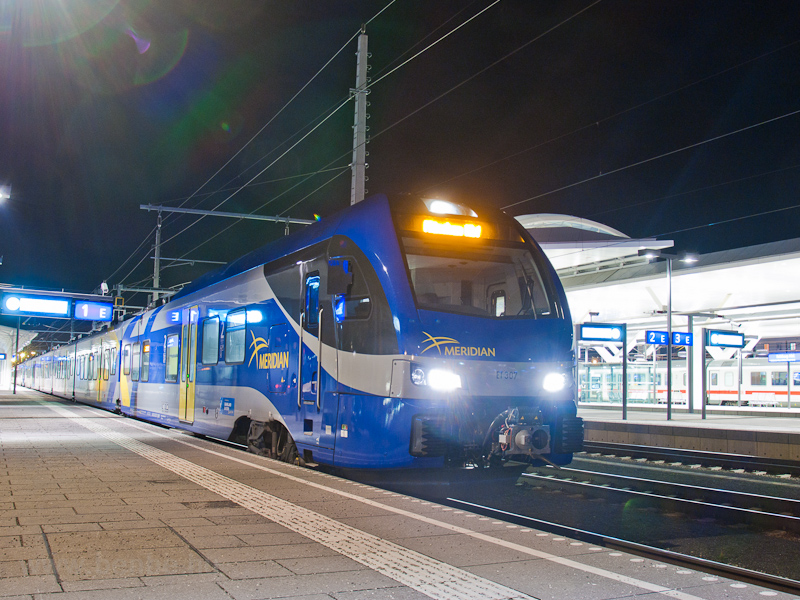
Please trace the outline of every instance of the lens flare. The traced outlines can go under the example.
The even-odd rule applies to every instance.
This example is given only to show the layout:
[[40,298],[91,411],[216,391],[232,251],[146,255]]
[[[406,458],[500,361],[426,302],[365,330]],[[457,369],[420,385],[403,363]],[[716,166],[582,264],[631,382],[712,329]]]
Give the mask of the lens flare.
[[17,29],[16,34],[24,46],[33,47],[59,43],[79,36],[92,28],[109,15],[121,0],[72,0],[68,2],[45,2],[41,0],[30,0],[17,3],[19,14],[13,25]]
[[151,42],[148,40],[138,36],[133,29],[129,28],[125,31],[134,41],[138,50],[139,54],[144,54],[150,48]]

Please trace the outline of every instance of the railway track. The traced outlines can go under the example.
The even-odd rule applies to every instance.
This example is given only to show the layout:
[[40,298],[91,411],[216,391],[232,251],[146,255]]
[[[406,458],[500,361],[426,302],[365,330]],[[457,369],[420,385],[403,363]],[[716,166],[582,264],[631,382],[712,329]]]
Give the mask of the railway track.
[[727,564],[625,540],[611,536],[571,527],[455,498],[447,498],[446,502],[451,506],[469,510],[489,517],[500,518],[518,525],[533,527],[561,535],[567,536],[610,549],[621,550],[644,557],[675,565],[704,571],[710,574],[737,580],[788,593],[795,594],[800,587],[800,581]]
[[741,523],[767,530],[777,529],[800,533],[800,500],[667,481],[565,467],[560,469],[542,468],[522,474],[522,481],[532,485],[604,497],[615,496],[623,502],[634,496],[666,513],[677,512],[701,518],[714,518],[726,523]]
[[706,467],[720,467],[732,470],[739,470],[800,477],[800,462],[796,461],[723,453],[635,445],[604,442],[584,442],[584,452],[615,456],[628,456],[634,458],[642,458],[693,465],[697,464]]

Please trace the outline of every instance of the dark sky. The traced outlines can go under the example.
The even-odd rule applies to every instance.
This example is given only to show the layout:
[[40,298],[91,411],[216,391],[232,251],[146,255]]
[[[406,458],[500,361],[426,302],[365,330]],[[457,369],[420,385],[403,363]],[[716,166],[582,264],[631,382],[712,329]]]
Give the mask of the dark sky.
[[[800,113],[800,45],[800,6],[796,1],[600,0],[503,0],[372,87],[370,97],[369,192],[422,192],[505,207],[513,215],[544,212],[565,213],[598,220],[635,237],[673,238],[680,249],[706,252],[800,236],[800,209],[778,210],[800,204]],[[0,206],[0,283],[90,292],[102,282],[150,285],[155,214],[141,211],[139,204],[180,205],[204,208],[229,211],[309,217],[329,214],[349,204],[353,109],[350,102],[249,186],[227,198],[346,98],[355,81],[355,40],[266,128],[248,143],[337,51],[390,1],[268,0],[71,0],[50,3],[0,0],[0,183],[12,185],[12,198]],[[492,4],[492,0],[397,0],[368,25],[373,81]],[[282,225],[242,222],[214,237],[233,221],[209,218],[164,244],[163,256],[228,261],[284,233]],[[206,267],[164,269],[161,283],[167,287],[197,278]],[[164,240],[181,232],[196,217],[175,216],[165,219]]]

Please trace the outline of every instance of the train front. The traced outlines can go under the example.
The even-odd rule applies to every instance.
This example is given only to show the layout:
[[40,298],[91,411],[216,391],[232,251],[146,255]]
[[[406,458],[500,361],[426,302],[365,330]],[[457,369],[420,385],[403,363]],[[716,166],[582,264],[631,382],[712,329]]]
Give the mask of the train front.
[[451,467],[495,467],[511,461],[529,464],[567,464],[583,445],[583,422],[576,414],[573,374],[573,329],[564,291],[551,265],[530,235],[514,220],[500,211],[487,211],[439,200],[409,200],[392,205],[392,213],[414,305],[400,337],[401,351],[407,357],[393,362],[390,395],[413,407],[408,452],[422,464],[434,462]]

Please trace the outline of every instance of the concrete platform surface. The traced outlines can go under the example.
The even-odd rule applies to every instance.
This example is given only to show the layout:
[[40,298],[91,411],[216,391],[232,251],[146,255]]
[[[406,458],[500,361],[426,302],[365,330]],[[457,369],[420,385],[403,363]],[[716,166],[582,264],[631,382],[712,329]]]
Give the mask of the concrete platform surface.
[[0,599],[53,600],[253,600],[283,597],[302,600],[435,599],[557,599],[676,598],[680,600],[775,597],[781,600],[796,597],[756,587],[495,520],[268,459],[88,407],[59,401],[41,394],[18,390],[17,395],[0,394]]
[[762,412],[755,414],[742,413],[732,414],[722,411],[709,411],[704,420],[699,412],[672,411],[671,420],[666,421],[666,410],[627,410],[627,419],[623,420],[621,408],[595,408],[579,407],[578,415],[584,418],[586,441],[606,442],[748,455],[775,459],[800,461],[800,418],[779,413],[769,417]]

